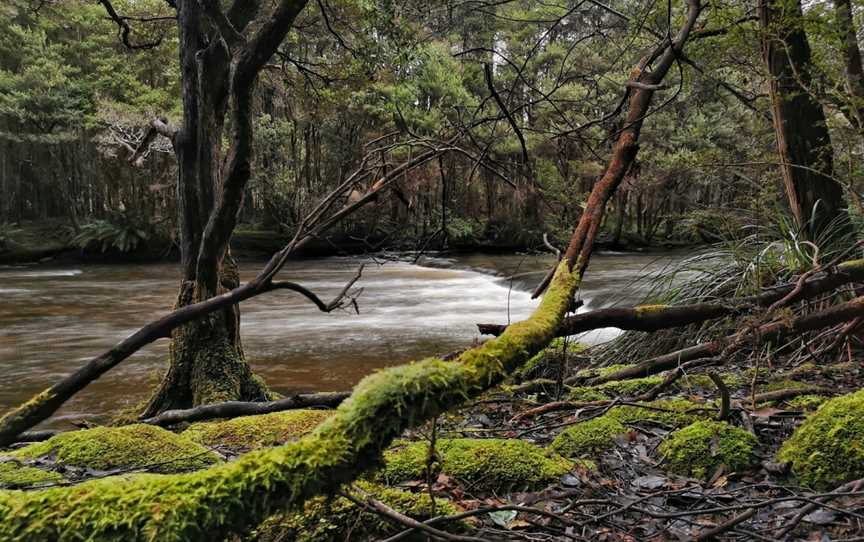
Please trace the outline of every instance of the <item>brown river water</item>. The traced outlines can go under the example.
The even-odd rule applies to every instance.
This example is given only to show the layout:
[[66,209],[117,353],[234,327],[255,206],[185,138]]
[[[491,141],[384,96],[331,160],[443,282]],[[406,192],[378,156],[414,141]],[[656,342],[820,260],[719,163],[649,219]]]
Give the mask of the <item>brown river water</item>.
[[[426,256],[418,264],[353,257],[306,260],[289,263],[279,277],[306,285],[327,301],[340,290],[362,262],[367,262],[361,281],[360,312],[321,313],[306,300],[290,292],[274,292],[242,303],[242,336],[246,355],[255,370],[278,392],[345,390],[375,369],[462,348],[479,338],[475,324],[515,321],[526,317],[536,305],[528,293],[554,262],[551,256],[496,255],[478,254],[442,257]],[[0,267],[0,412],[21,402],[63,377],[171,307],[177,290],[177,268],[175,264]],[[144,399],[166,366],[168,340],[159,340],[132,356],[68,402],[47,426],[64,427],[69,421],[96,419]],[[647,286],[642,277],[686,256],[680,253],[627,254],[599,253],[593,259],[580,295],[586,303],[582,310],[641,301]],[[241,280],[249,280],[261,266],[262,262],[241,262]],[[616,329],[596,331],[581,340],[596,342],[615,337]]]

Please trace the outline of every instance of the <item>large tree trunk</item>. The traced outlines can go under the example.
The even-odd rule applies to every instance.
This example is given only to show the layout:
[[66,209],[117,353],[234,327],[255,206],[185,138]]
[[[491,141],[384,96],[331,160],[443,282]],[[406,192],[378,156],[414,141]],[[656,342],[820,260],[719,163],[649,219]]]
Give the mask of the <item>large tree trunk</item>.
[[762,44],[763,56],[769,71],[769,86],[774,124],[784,183],[792,212],[801,229],[814,241],[821,241],[828,232],[848,232],[848,222],[842,187],[833,179],[833,150],[823,108],[811,93],[811,51],[802,23],[803,16],[800,0],[759,0],[759,15],[763,35]]
[[[177,1],[180,39],[181,89],[184,112],[183,124],[174,141],[178,162],[178,202],[181,244],[181,282],[176,308],[198,303],[240,285],[237,265],[230,256],[228,246],[251,172],[251,97],[258,71],[243,72],[245,58],[235,59],[213,26],[204,24],[204,4],[194,0]],[[172,335],[170,366],[142,415],[149,418],[167,410],[231,400],[254,401],[272,398],[262,381],[253,375],[243,354],[239,330],[240,308],[235,305],[175,330]],[[226,15],[236,30],[241,32],[257,12],[256,2],[233,9]],[[221,147],[226,114],[231,117],[231,144],[226,154]]]

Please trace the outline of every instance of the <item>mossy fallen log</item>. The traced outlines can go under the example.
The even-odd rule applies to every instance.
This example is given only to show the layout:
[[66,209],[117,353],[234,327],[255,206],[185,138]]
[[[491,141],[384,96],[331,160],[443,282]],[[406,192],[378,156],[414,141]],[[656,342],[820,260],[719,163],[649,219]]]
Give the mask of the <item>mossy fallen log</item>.
[[380,461],[380,453],[407,427],[414,426],[493,386],[550,341],[572,299],[579,277],[562,261],[547,293],[530,319],[512,326],[501,336],[461,355],[454,363],[432,358],[379,372],[365,378],[331,417],[305,438],[278,448],[251,452],[232,462],[189,474],[142,476],[126,480],[99,480],[68,488],[53,488],[37,492],[0,491],[0,540],[157,540],[164,541],[209,540],[232,533],[244,533],[274,512],[319,494],[330,493]]

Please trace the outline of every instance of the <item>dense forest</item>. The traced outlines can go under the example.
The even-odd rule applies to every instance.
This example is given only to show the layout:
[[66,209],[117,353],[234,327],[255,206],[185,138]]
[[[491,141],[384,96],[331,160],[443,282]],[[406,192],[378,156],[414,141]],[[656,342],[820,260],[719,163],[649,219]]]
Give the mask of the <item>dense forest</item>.
[[[864,334],[864,207],[864,65],[859,38],[864,6],[853,0],[563,0],[556,2],[522,0],[7,0],[0,8],[0,289],[5,299],[0,314],[0,410],[0,540],[385,540],[489,541],[494,540],[860,540],[864,535]],[[281,362],[289,383],[255,354],[294,343],[294,356]],[[260,318],[263,299],[299,299],[314,315],[289,304]],[[100,412],[84,411],[80,400],[96,389]],[[620,300],[637,283],[638,299]],[[255,328],[271,330],[263,347]]]

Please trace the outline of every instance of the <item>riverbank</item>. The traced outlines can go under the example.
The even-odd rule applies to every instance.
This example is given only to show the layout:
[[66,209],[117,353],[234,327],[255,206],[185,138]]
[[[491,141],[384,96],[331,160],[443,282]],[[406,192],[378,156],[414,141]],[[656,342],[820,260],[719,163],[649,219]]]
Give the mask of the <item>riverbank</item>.
[[[84,248],[76,244],[73,229],[63,221],[49,220],[0,225],[0,265],[14,265],[36,263],[69,264],[113,264],[175,262],[179,260],[179,249],[171,240],[153,237],[141,240],[128,250],[121,250],[112,245],[95,242]],[[296,254],[302,258],[315,258],[375,253],[383,248],[407,252],[416,252],[428,249],[441,249],[437,246],[429,246],[409,240],[385,243],[385,239],[360,239],[349,235],[335,235],[326,239],[314,240]],[[255,260],[268,258],[291,241],[289,236],[280,232],[254,229],[241,226],[232,234],[231,252],[240,259]],[[536,245],[514,244],[499,239],[450,242],[445,252],[458,255],[474,253],[507,254],[519,252],[548,252],[539,239]],[[624,235],[617,244],[601,238],[596,245],[598,249],[637,253],[661,250],[674,250],[701,246],[690,241],[666,240],[646,244],[635,237]]]

